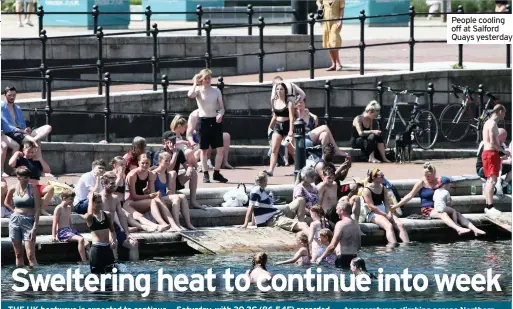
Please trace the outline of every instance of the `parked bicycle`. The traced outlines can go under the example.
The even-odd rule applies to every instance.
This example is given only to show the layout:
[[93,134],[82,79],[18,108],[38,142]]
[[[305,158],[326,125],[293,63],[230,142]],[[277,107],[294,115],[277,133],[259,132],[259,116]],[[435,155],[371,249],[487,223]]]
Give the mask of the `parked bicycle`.
[[[440,116],[440,125],[443,136],[450,142],[459,142],[465,137],[466,137],[470,129],[476,134],[476,143],[480,143],[482,127],[490,115],[492,109],[497,104],[498,98],[489,92],[486,93],[488,100],[481,114],[478,118],[473,118],[473,112],[475,109],[475,104],[472,103],[474,91],[468,86],[464,87],[452,85],[453,94],[459,99],[458,93],[463,93],[464,97],[460,103],[451,103],[444,108]],[[499,126],[505,126],[502,121]]]
[[[426,109],[419,108],[419,98],[424,96],[425,92],[414,92],[409,94],[407,90],[401,91],[397,91],[389,88],[386,90],[395,93],[394,103],[390,112],[385,131],[385,147],[389,148],[390,139],[394,132],[397,116],[405,127],[404,133],[410,133],[411,139],[414,139],[419,147],[426,150],[432,148],[436,142],[438,134],[438,124],[436,116],[430,111]],[[410,114],[410,118],[408,122],[405,121],[400,112],[398,106],[407,106],[409,105],[413,105],[413,109]],[[406,95],[415,96],[415,102],[399,102],[398,95]]]

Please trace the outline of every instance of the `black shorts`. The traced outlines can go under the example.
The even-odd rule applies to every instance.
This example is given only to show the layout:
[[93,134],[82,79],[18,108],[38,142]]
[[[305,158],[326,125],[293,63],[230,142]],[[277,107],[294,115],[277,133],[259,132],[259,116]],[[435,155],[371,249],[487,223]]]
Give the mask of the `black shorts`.
[[336,257],[335,266],[338,268],[350,268],[350,264],[352,260],[353,259],[357,257],[357,255],[341,255]]
[[290,129],[290,121],[288,120],[283,122],[277,121],[276,122],[273,129],[273,132],[278,134],[282,136],[282,137],[286,137],[287,136]]
[[111,273],[115,265],[115,261],[113,253],[110,245],[105,245],[93,244],[91,248],[89,253],[90,257],[90,267],[91,273],[96,274],[102,274]]
[[205,150],[210,148],[214,149],[218,148],[223,147],[223,134],[222,123],[217,123],[215,117],[203,117],[199,119],[198,130],[198,134],[200,149]]
[[22,132],[16,131],[18,132],[14,132],[4,133],[4,134],[16,142],[22,147],[23,147],[23,141],[27,134]]

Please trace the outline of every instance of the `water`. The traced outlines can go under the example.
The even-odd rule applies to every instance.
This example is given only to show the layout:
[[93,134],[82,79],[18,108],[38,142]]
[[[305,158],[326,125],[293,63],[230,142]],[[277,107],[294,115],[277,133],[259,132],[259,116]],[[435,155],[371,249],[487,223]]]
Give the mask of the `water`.
[[[511,273],[511,239],[492,242],[474,240],[441,244],[431,243],[413,243],[407,246],[401,245],[391,252],[382,247],[364,247],[360,256],[366,260],[369,271],[377,272],[378,267],[382,267],[386,273],[402,273],[404,268],[408,268],[410,274],[424,274],[430,279],[428,290],[421,292],[379,292],[376,281],[368,292],[261,292],[256,287],[244,292],[226,292],[221,276],[226,268],[231,268],[231,272],[237,274],[244,273],[251,265],[251,254],[235,254],[211,256],[207,255],[161,258],[125,264],[121,270],[131,270],[132,274],[150,273],[154,283],[158,269],[163,268],[164,272],[174,275],[180,273],[206,273],[211,266],[218,278],[215,283],[217,292],[157,292],[156,284],[152,285],[152,291],[147,298],[141,298],[139,292],[104,292],[98,293],[80,292],[14,292],[11,288],[13,281],[10,273],[15,269],[12,265],[1,269],[1,288],[2,300],[103,300],[124,301],[147,300],[162,301],[166,300],[181,301],[224,300],[289,300],[294,301],[318,299],[329,300],[357,299],[392,300],[414,299],[419,300],[506,300],[511,301],[512,278]],[[485,274],[490,267],[494,274],[502,274],[499,280],[502,292],[438,292],[433,278],[433,274],[458,274],[465,273],[471,276],[476,273]],[[275,274],[303,273],[308,268],[291,265],[273,266],[277,261],[290,258],[294,252],[282,252],[269,254],[268,270]],[[53,264],[39,267],[32,272],[39,274],[54,273],[65,274],[66,269],[80,267],[83,274],[88,272],[88,266],[79,266],[75,264]],[[336,269],[322,265],[323,273],[339,273]]]

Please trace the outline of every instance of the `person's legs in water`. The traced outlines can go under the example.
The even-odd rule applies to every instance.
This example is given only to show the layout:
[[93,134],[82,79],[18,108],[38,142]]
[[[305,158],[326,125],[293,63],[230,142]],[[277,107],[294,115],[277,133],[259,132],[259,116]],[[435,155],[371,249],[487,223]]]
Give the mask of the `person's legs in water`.
[[25,265],[24,262],[24,248],[22,242],[22,240],[12,240],[13,247],[14,249],[16,264],[17,267],[21,267]]
[[[164,225],[170,225],[170,230],[178,231],[180,230],[172,216],[172,215],[168,207],[171,203],[169,199],[169,195],[167,195],[160,198],[161,199],[156,199],[154,200],[159,210],[161,217],[164,222]],[[156,219],[155,217],[156,221],[160,221]]]
[[458,225],[457,222],[452,219],[448,212],[443,211],[445,212],[440,213],[434,210],[430,212],[430,217],[436,219],[440,219],[448,226],[453,229],[460,235],[467,233],[471,231],[470,229],[464,228]]
[[88,261],[87,255],[86,253],[86,249],[89,245],[89,242],[86,240],[81,236],[76,235],[66,240],[69,242],[77,242],[78,244],[78,248],[79,254],[81,258],[81,261],[84,262]]
[[382,229],[385,231],[387,240],[388,242],[387,247],[394,247],[397,243],[396,237],[395,236],[394,227],[392,223],[385,217],[381,215],[377,214],[375,214],[373,218],[372,217],[371,222],[376,224]]
[[35,246],[35,241],[25,240],[24,242],[26,254],[29,262],[29,265],[33,267],[34,266],[38,266],[35,253],[36,253]]

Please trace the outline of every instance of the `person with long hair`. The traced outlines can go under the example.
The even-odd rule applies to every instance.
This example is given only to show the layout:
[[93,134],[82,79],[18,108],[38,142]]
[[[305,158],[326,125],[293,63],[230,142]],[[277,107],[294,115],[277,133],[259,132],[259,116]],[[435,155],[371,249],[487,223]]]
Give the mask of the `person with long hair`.
[[272,274],[266,268],[268,260],[268,255],[264,252],[260,252],[255,254],[252,258],[252,268],[245,273],[250,279],[250,283],[256,283],[260,280],[266,279],[269,280],[272,278]]
[[35,254],[36,252],[35,245],[40,213],[40,208],[41,202],[39,192],[36,186],[30,182],[31,171],[26,166],[20,166],[15,171],[18,180],[17,183],[10,187],[4,202],[9,208],[14,210],[9,221],[9,236],[12,242],[15,254],[16,266],[24,266],[24,251],[25,249],[30,266],[38,266]]
[[312,252],[317,252],[321,245],[319,238],[319,232],[323,229],[328,227],[328,223],[325,217],[324,211],[320,205],[316,205],[311,208],[310,213],[312,218],[312,222],[310,225],[309,238],[308,240],[311,245]]
[[305,232],[298,232],[296,235],[296,241],[299,247],[298,251],[294,255],[293,257],[287,260],[278,262],[277,261],[276,265],[289,264],[296,263],[299,265],[309,265],[311,258],[310,246],[308,236]]
[[382,162],[375,157],[378,155],[384,163],[390,163],[385,154],[385,149],[386,145],[384,144],[382,132],[379,128],[379,125],[377,121],[381,107],[376,101],[371,101],[366,107],[362,114],[355,117],[352,124],[352,136],[350,141],[352,149],[359,149],[368,157],[368,161],[372,163],[380,163]]
[[398,230],[401,240],[405,243],[410,243],[409,238],[403,223],[391,210],[389,198],[384,185],[384,173],[379,169],[375,168],[370,173],[368,177],[368,185],[363,190],[362,195],[366,204],[367,204],[370,210],[367,216],[367,222],[376,224],[385,231],[389,246],[394,246],[397,242],[394,231],[394,228]]
[[128,153],[123,156],[124,161],[125,159],[126,166],[125,173],[126,175],[132,170],[138,167],[138,164],[140,155],[145,154],[146,152],[146,148],[147,144],[145,139],[143,137],[137,136],[133,139],[131,150]]
[[186,138],[184,138],[188,128],[188,120],[178,113],[173,119],[170,125],[170,130],[176,134],[176,147],[183,151],[189,165],[197,168],[197,161],[200,156],[200,150],[197,143],[192,143]]
[[366,275],[370,278],[373,279],[377,279],[376,275],[369,272],[368,271],[366,267],[365,261],[361,258],[357,257],[350,261],[351,262],[350,266],[352,273],[356,275],[356,276],[361,275]]

